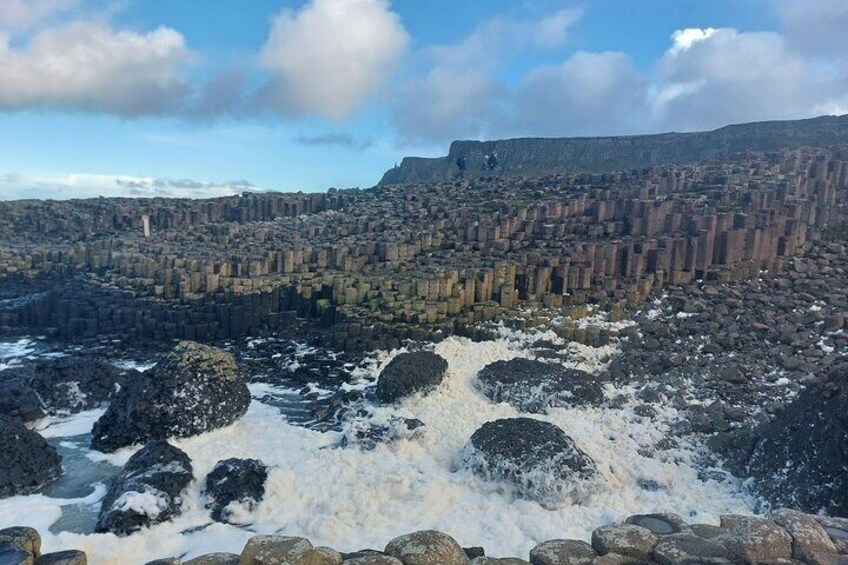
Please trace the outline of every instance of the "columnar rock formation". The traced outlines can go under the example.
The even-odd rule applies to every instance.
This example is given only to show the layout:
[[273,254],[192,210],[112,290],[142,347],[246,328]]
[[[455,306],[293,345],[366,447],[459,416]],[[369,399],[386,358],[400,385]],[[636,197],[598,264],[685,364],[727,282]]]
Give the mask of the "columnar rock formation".
[[[786,258],[801,253],[839,213],[848,187],[848,147],[740,155],[732,159],[697,165],[655,167],[620,173],[551,175],[525,179],[492,178],[312,194],[254,194],[204,201],[105,199],[59,202],[0,202],[0,328],[51,327],[62,337],[78,338],[120,334],[126,340],[174,339],[224,339],[281,328],[305,317],[336,325],[325,335],[333,345],[352,348],[393,346],[402,339],[449,334],[477,322],[500,319],[528,303],[557,308],[596,302],[611,310],[641,303],[654,289],[698,279],[729,281],[779,269]],[[141,215],[148,214],[153,234],[143,237]]]

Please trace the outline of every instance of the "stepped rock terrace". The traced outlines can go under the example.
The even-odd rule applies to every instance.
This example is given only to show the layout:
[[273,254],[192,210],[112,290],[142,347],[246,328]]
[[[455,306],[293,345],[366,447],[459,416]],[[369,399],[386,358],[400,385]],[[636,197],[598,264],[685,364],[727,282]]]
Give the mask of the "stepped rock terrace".
[[[111,199],[0,202],[0,331],[25,328],[48,328],[64,339],[118,336],[129,341],[173,339],[229,339],[297,325],[299,320],[316,320],[329,327],[323,334],[330,346],[367,349],[396,346],[402,339],[434,337],[460,332],[476,323],[504,319],[528,305],[573,309],[592,303],[614,313],[642,303],[656,289],[700,279],[726,282],[780,269],[786,258],[800,254],[841,216],[848,185],[848,147],[743,154],[718,162],[653,167],[618,173],[549,175],[523,179],[486,177],[422,184],[386,185],[367,190],[334,190],[319,194],[247,193],[241,196],[207,200],[163,199]],[[147,217],[151,235],[145,237],[143,216]],[[605,336],[577,336],[594,341]]]

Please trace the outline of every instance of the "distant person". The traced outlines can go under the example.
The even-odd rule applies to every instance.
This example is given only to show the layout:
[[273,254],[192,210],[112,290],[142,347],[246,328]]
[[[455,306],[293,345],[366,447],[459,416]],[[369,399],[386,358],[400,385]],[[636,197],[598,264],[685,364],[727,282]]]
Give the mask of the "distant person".
[[467,160],[465,156],[461,156],[456,159],[456,164],[458,171],[458,178],[464,178],[467,168]]
[[498,160],[496,152],[491,152],[493,153],[485,155],[485,169],[490,172],[496,168],[498,164]]

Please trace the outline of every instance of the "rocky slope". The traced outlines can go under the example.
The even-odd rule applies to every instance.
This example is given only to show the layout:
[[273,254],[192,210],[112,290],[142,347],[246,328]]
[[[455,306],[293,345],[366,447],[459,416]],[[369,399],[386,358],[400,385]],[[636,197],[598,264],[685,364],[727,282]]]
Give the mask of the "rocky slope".
[[[667,164],[685,164],[722,159],[747,151],[775,151],[782,148],[812,146],[827,146],[848,141],[848,114],[839,117],[827,116],[805,120],[762,122],[727,126],[713,131],[690,133],[668,133],[652,135],[586,138],[525,138],[490,141],[454,141],[447,156],[435,158],[405,157],[399,167],[388,170],[380,181],[380,185],[445,181],[460,177],[459,159],[464,159],[467,177],[486,175],[512,177],[553,173],[584,172],[607,172]],[[497,155],[497,165],[487,167],[486,156]]]

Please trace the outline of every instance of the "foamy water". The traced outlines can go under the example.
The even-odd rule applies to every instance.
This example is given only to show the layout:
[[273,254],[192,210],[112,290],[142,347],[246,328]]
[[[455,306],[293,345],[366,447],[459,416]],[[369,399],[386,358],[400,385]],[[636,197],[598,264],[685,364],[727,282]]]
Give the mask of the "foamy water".
[[[382,549],[394,536],[420,529],[437,529],[451,534],[463,545],[483,545],[489,555],[525,557],[534,544],[550,538],[588,539],[594,527],[638,513],[672,509],[693,522],[717,522],[720,513],[752,511],[755,501],[741,494],[737,482],[700,481],[693,465],[694,451],[685,447],[650,458],[641,454],[651,450],[677,415],[672,407],[659,407],[656,420],[641,419],[632,412],[633,401],[622,408],[552,409],[548,415],[533,415],[559,425],[597,464],[603,484],[580,505],[547,509],[534,502],[516,498],[502,485],[484,482],[459,466],[463,450],[472,433],[486,421],[520,415],[508,404],[493,404],[473,387],[476,374],[486,363],[529,355],[526,336],[504,332],[502,338],[481,344],[453,336],[433,348],[448,360],[450,370],[444,383],[432,394],[412,398],[397,407],[375,408],[378,420],[398,416],[421,419],[426,425],[423,434],[413,439],[378,445],[373,451],[335,448],[342,436],[337,432],[319,432],[286,423],[278,409],[254,400],[245,416],[230,427],[189,439],[172,441],[192,458],[195,478],[185,498],[185,512],[175,520],[121,539],[111,534],[49,533],[48,528],[62,517],[62,505],[89,506],[94,512],[103,487],[86,497],[64,500],[37,495],[0,500],[0,527],[29,524],[43,532],[45,551],[75,548],[86,551],[92,564],[140,563],[167,556],[192,556],[215,551],[237,552],[255,532],[305,536],[315,543],[346,551],[368,548]],[[254,511],[251,526],[243,528],[211,522],[201,494],[203,479],[218,460],[233,457],[259,458],[270,466],[265,498]],[[122,465],[134,451],[128,448],[110,456],[88,451],[74,436],[86,433],[100,412],[94,411],[38,424],[43,433],[68,449],[78,449],[91,461]],[[571,344],[569,366],[598,371],[615,351],[614,347],[592,348]],[[378,372],[394,354],[384,354],[375,360],[372,371]],[[255,397],[269,392],[269,385],[252,385]],[[661,488],[651,492],[639,486],[653,480]],[[634,392],[609,389],[608,395]]]

